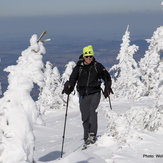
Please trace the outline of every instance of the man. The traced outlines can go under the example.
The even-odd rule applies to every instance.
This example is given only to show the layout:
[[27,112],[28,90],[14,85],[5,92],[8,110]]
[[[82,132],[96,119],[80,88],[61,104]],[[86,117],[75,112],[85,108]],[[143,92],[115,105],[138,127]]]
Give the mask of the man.
[[109,92],[113,92],[111,90],[111,79],[110,75],[103,65],[95,60],[94,55],[93,49],[91,45],[88,46],[83,48],[83,55],[80,56],[79,60],[74,68],[72,73],[70,76],[69,81],[65,82],[63,93],[70,94],[73,90],[75,86],[75,85],[77,81],[77,90],[79,93],[79,97],[80,109],[82,117],[84,132],[84,140],[86,145],[87,145],[95,143],[96,139],[98,125],[97,127],[97,112],[96,110],[99,104],[101,95],[101,86],[100,88],[102,78],[104,82],[105,80],[105,86],[104,95],[106,99],[109,95]]

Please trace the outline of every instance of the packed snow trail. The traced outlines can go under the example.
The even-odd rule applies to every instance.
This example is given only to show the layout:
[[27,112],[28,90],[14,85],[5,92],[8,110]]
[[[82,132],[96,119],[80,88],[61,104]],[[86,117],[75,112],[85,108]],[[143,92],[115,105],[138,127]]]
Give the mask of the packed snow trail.
[[[44,162],[48,162],[56,160],[60,158],[61,154],[61,148],[63,131],[65,114],[65,110],[51,110],[45,113],[47,114],[43,116],[46,126],[42,126],[36,125],[34,127],[34,133],[36,138],[35,149],[35,160],[39,163]],[[77,109],[69,109],[68,112],[67,120],[65,137],[63,154],[63,158],[64,158],[72,153],[77,151],[81,151],[83,144],[83,129],[80,112],[79,108],[75,108]],[[104,114],[102,110],[100,110],[98,115],[99,119],[99,127],[98,136],[102,135],[105,132],[107,123],[106,124],[106,119],[104,118]]]
[[[60,159],[61,153],[61,148],[63,129],[65,113],[65,110],[51,110],[47,112],[43,117],[47,126],[34,125],[34,131],[36,138],[35,146],[36,148],[34,157],[37,163],[44,163],[42,162],[51,163],[113,163],[163,163],[163,145],[162,134],[157,134],[153,132],[140,132],[135,133],[140,137],[138,138],[130,138],[125,145],[121,146],[122,145],[112,137],[110,137],[104,133],[106,132],[107,124],[104,114],[103,109],[99,109],[104,108],[110,109],[108,102],[102,102],[100,108],[99,106],[98,120],[99,118],[98,140],[96,144],[83,151],[82,152],[83,138],[83,131],[81,118],[79,108],[73,109],[69,109],[68,112],[65,140],[64,146],[63,157],[64,158]],[[148,107],[153,105],[153,100],[149,99],[145,99],[141,101],[134,102],[123,99],[116,99],[118,100],[112,101],[113,111],[119,114],[125,113],[132,106],[144,106]]]

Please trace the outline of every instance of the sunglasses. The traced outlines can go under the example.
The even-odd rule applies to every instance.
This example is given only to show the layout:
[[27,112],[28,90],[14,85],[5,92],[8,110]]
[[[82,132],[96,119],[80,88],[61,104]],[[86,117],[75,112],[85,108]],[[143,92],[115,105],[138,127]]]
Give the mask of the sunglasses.
[[85,56],[87,59],[88,57],[92,58],[94,56]]

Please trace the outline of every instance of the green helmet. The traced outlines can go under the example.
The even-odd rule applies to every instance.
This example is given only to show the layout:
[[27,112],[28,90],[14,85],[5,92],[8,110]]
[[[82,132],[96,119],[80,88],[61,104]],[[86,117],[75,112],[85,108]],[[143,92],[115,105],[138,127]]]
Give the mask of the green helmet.
[[88,45],[88,46],[83,48],[83,57],[88,56],[94,56],[93,48],[92,45]]

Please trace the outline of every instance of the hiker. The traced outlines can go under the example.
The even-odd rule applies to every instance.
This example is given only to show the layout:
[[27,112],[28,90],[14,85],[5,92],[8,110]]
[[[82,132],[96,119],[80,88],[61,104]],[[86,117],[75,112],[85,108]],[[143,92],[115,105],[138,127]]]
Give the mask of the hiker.
[[[101,78],[104,82],[105,86],[104,92],[103,92],[106,99],[108,97],[110,92],[112,93],[111,86],[111,78],[109,73],[108,72],[101,63],[97,62],[94,57],[94,52],[91,44],[88,46],[83,48],[83,53],[79,58],[79,60],[73,70],[68,81],[65,83],[63,93],[65,93],[68,95],[72,92],[77,82],[77,90],[79,93],[79,97],[80,109],[83,123],[84,133],[84,141],[86,145],[93,144],[95,143],[96,139],[98,125],[97,124],[97,111],[96,111],[100,101],[101,93],[101,86],[100,88],[101,82]],[[109,92],[106,91],[108,90]]]

